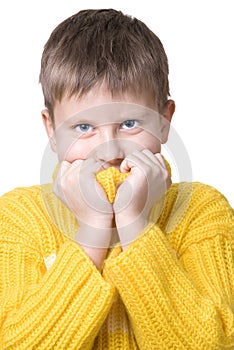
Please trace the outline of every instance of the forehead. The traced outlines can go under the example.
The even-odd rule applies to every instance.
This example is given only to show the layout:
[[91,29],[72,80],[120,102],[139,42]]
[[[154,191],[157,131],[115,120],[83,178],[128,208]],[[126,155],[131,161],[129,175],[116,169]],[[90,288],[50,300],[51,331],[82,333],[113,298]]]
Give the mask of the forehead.
[[104,84],[97,86],[81,96],[73,96],[69,98],[63,98],[60,102],[56,101],[54,108],[54,117],[56,125],[62,124],[73,116],[80,114],[81,117],[85,117],[95,110],[97,118],[109,118],[104,121],[110,120],[111,116],[116,117],[125,114],[137,114],[137,112],[141,107],[149,110],[156,111],[157,109],[154,95],[147,90],[145,90],[140,93],[129,91],[123,93],[119,93],[114,96],[107,89]]
[[142,122],[159,121],[161,117],[157,111],[153,110],[141,105],[131,103],[113,102],[92,107],[81,111],[71,116],[63,122],[67,124],[75,124],[79,122],[88,123],[97,125],[98,124],[116,123],[120,123],[126,120],[132,119],[136,119],[142,121]]

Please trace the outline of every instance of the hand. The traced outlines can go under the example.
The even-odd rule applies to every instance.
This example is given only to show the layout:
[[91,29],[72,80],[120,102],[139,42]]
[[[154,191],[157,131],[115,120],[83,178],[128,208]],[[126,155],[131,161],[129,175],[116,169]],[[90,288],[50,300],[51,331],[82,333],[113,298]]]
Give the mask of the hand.
[[[171,185],[171,179],[161,154],[154,154],[147,149],[142,151],[136,151],[125,158],[120,167],[121,172],[130,172],[130,174],[126,180],[120,185],[117,191],[116,199],[113,206],[114,210],[117,229],[120,236],[120,240],[126,239],[129,241],[133,239],[140,233],[147,224],[147,221],[150,211],[155,203],[159,201],[159,200]],[[128,233],[128,238],[122,237]]]
[[73,213],[77,219],[80,227],[78,233],[78,239],[84,244],[95,247],[105,245],[111,237],[113,216],[113,208],[107,199],[106,195],[101,185],[98,184],[95,177],[96,173],[101,169],[101,165],[92,159],[88,159],[84,160],[75,160],[72,164],[66,161],[62,162],[53,186],[54,192],[57,196]]

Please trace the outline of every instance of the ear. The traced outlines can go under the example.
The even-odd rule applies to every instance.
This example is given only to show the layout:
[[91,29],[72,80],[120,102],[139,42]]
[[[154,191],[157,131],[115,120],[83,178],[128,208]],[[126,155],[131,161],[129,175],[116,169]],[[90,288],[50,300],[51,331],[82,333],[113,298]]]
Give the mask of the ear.
[[56,152],[56,144],[55,133],[55,129],[53,121],[48,110],[49,109],[43,109],[41,113],[43,122],[47,135],[49,139],[50,144],[52,151]]
[[175,102],[172,100],[168,100],[164,106],[162,116],[163,114],[162,123],[162,127],[161,131],[162,139],[162,144],[166,143],[167,142],[170,128],[170,124],[174,113],[175,111]]

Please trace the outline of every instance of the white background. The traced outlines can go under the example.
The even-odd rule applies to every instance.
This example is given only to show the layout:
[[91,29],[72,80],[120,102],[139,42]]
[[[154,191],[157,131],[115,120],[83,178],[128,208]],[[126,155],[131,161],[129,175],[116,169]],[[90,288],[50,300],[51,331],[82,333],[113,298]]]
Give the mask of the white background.
[[42,50],[52,30],[65,18],[85,8],[114,8],[141,19],[157,34],[163,43],[169,59],[171,95],[177,106],[173,122],[173,126],[186,146],[192,164],[193,180],[210,184],[222,192],[234,207],[233,164],[234,137],[233,132],[234,110],[233,106],[234,52],[233,48],[234,40],[233,0],[205,1],[170,0],[131,2],[125,0],[61,1],[48,0],[32,1],[26,0],[0,2],[0,38],[1,42],[0,61],[1,112],[0,119],[0,148],[1,152],[0,173],[0,195],[16,187],[36,184],[40,183],[40,168],[44,150],[47,145],[47,138],[41,120],[40,112],[43,108],[43,99],[38,80]]

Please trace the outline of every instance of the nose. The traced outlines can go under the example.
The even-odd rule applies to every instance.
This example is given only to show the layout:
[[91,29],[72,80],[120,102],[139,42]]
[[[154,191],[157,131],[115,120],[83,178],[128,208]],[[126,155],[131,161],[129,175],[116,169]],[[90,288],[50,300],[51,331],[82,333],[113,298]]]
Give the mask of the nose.
[[124,153],[125,153],[123,148],[121,144],[121,140],[119,139],[112,139],[100,143],[96,148],[95,153],[96,159],[97,159],[103,163],[108,163],[114,165],[119,165],[114,163],[118,162],[117,163],[121,161],[125,158]]
[[97,142],[95,146],[92,150],[90,156],[100,162],[104,168],[111,166],[119,167],[121,163],[126,156],[130,154],[136,150],[142,150],[142,145],[137,143],[133,141],[128,137],[124,138],[118,135],[118,130],[112,125],[108,125],[107,127],[103,127],[103,130],[99,134]]
[[114,163],[124,159],[125,155],[124,148],[120,138],[118,136],[115,125],[106,125],[101,128],[100,127],[99,139],[97,144],[92,153],[94,152],[93,156],[99,161],[102,163],[109,163],[115,165]]
[[107,162],[112,163],[116,160],[124,159],[124,152],[121,146],[120,140],[119,140],[113,139],[115,140],[110,140],[103,143],[99,145],[97,151],[97,155],[100,161],[105,163]]

